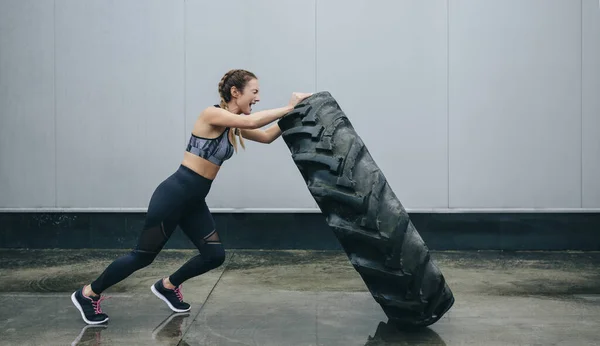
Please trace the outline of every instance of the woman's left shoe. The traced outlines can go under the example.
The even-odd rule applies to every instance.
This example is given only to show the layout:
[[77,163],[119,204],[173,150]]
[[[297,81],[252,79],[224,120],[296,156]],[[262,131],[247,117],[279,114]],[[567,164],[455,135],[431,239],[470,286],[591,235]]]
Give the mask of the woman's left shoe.
[[186,312],[190,310],[191,306],[183,301],[183,295],[181,291],[181,285],[173,289],[169,289],[164,287],[162,278],[155,283],[155,284],[151,286],[151,290],[155,295],[166,303],[172,311],[177,312]]

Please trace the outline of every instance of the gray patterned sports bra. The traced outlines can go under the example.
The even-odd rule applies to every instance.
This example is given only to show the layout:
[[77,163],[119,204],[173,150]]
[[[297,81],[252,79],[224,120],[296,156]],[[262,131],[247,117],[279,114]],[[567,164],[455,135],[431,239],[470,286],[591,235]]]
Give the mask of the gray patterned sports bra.
[[225,160],[230,159],[234,151],[233,146],[229,140],[229,134],[230,128],[226,128],[224,132],[219,136],[215,138],[207,138],[201,137],[191,134],[189,142],[187,146],[186,151],[203,158],[219,166],[221,166]]

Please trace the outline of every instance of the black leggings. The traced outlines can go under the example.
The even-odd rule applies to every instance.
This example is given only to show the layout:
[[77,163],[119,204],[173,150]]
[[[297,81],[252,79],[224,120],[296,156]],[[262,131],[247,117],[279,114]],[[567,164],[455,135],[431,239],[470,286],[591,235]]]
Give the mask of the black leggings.
[[200,254],[192,258],[169,277],[169,281],[177,287],[186,280],[204,273],[220,266],[225,261],[225,252],[216,232],[214,221],[205,202],[205,198],[211,187],[212,181],[197,174],[182,164],[177,171],[161,183],[154,192],[149,204],[144,226],[136,246],[130,253],[113,261],[97,279],[91,283],[91,290],[98,295],[111,286],[123,280],[134,272],[151,264],[163,247],[178,225],[198,249]]

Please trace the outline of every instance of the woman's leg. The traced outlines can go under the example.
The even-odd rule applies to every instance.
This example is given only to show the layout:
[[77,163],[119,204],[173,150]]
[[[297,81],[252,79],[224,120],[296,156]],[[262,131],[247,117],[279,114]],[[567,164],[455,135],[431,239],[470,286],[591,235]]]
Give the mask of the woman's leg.
[[104,272],[90,285],[93,292],[97,294],[101,293],[109,287],[123,280],[134,272],[151,264],[155,258],[162,249],[174,231],[176,227],[183,209],[185,201],[185,192],[182,187],[178,184],[175,178],[170,178],[165,181],[157,188],[150,201],[144,227],[139,237],[136,247],[128,254],[116,260],[108,266]]
[[190,206],[192,210],[184,215],[180,221],[179,225],[184,232],[198,249],[200,253],[189,260],[171,275],[156,282],[153,287],[153,291],[160,298],[166,302],[173,311],[179,312],[189,310],[190,306],[184,302],[180,287],[183,282],[193,277],[198,276],[222,265],[225,259],[225,250],[217,234],[214,220],[205,202],[203,200],[201,203]]
[[101,323],[109,319],[102,311],[99,305],[101,300],[99,295],[108,288],[128,277],[134,272],[151,264],[172,234],[181,216],[187,198],[185,189],[178,183],[177,175],[174,174],[161,183],[154,192],[149,204],[144,226],[134,249],[129,253],[113,261],[95,281],[72,294],[72,300],[81,313],[83,320],[90,324]]
[[188,214],[181,220],[180,227],[186,235],[198,249],[200,253],[192,258],[188,261],[167,279],[173,286],[179,286],[185,281],[193,277],[198,276],[206,272],[216,268],[223,264],[225,260],[225,250],[219,238],[214,220],[205,202],[203,200],[199,205],[194,213]]

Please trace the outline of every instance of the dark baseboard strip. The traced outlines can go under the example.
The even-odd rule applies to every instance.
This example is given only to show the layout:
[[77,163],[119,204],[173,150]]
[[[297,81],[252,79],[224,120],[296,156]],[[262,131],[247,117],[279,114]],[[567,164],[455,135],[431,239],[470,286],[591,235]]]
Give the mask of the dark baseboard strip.
[[[532,250],[550,251],[555,250],[600,251],[600,213],[410,213],[411,220],[430,250],[503,250],[507,251]],[[144,220],[145,213],[52,213],[9,212],[0,214],[0,248],[131,248],[135,244]],[[294,249],[341,250],[339,243],[320,213],[214,213],[220,237],[227,249]],[[193,244],[178,229],[164,248],[181,249],[193,248]]]

